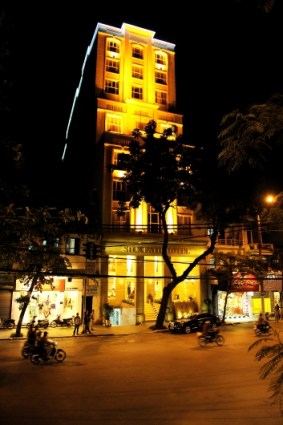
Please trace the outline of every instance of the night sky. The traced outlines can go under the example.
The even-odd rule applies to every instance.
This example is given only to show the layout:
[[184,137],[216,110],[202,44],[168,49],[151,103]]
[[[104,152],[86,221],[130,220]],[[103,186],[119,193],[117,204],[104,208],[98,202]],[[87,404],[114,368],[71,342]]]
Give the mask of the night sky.
[[33,181],[45,191],[49,190],[60,160],[65,140],[65,133],[75,91],[78,85],[83,61],[97,23],[109,24],[120,28],[123,22],[153,30],[156,38],[176,44],[177,98],[178,112],[184,115],[184,131],[191,144],[205,145],[216,142],[221,117],[236,108],[242,108],[254,102],[264,103],[271,94],[283,91],[283,62],[282,58],[283,24],[283,9],[281,0],[277,1],[272,11],[266,15],[260,12],[253,0],[208,0],[171,3],[173,8],[165,6],[160,10],[151,2],[142,2],[144,10],[140,14],[134,1],[132,7],[110,2],[103,9],[103,3],[78,1],[74,0],[64,8],[59,2],[41,2],[31,8],[20,10],[15,7],[11,12],[16,21],[16,50],[17,78],[20,116],[19,127]]

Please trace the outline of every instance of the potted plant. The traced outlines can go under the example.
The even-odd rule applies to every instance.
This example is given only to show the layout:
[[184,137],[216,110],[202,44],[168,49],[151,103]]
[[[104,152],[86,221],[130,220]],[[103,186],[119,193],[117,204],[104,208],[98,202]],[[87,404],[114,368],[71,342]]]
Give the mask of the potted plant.
[[114,309],[114,307],[107,303],[104,303],[102,309],[103,309],[103,313],[104,321],[103,321],[105,326],[109,327],[111,326],[111,322],[110,318],[113,313]]

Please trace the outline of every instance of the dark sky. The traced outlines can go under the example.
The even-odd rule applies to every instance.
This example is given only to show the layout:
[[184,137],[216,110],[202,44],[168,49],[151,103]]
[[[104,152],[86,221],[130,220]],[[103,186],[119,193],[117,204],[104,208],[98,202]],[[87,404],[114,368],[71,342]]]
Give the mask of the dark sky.
[[255,102],[264,102],[274,92],[283,92],[283,62],[282,58],[283,34],[283,12],[282,1],[278,0],[270,13],[264,14],[255,6],[256,0],[215,0],[177,1],[172,3],[172,8],[163,5],[159,11],[154,2],[143,2],[143,13],[139,12],[135,2],[127,6],[109,2],[103,8],[103,2],[87,2],[74,0],[63,7],[60,2],[41,2],[29,9],[13,10],[17,18],[16,35],[21,119],[21,130],[27,150],[30,166],[34,165],[35,181],[40,182],[42,176],[52,176],[63,149],[66,127],[86,50],[98,22],[120,27],[124,22],[156,31],[155,38],[176,43],[177,94],[178,112],[184,115],[185,132],[191,143],[202,144],[215,143],[221,117],[237,107],[241,108]]

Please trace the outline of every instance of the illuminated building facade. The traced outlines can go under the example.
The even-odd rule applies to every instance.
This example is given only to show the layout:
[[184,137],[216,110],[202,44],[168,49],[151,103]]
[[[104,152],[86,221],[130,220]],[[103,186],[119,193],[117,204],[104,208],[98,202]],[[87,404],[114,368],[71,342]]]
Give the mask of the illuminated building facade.
[[[127,202],[125,215],[120,216],[116,214],[121,199],[125,199],[126,188],[121,180],[124,171],[120,165],[123,154],[127,153],[133,130],[137,128],[142,131],[150,120],[157,122],[157,132],[161,133],[168,128],[174,128],[174,135],[183,133],[183,116],[177,112],[176,104],[175,57],[175,45],[155,38],[155,32],[125,23],[119,28],[98,23],[83,65],[80,83],[75,96],[67,131],[67,141],[62,159],[66,166],[68,178],[73,174],[70,170],[77,169],[78,160],[84,167],[71,185],[71,196],[84,202],[90,193],[95,197],[95,213],[101,223],[102,233],[100,255],[97,260],[99,267],[99,305],[108,303],[115,307],[116,324],[137,323],[146,320],[155,320],[164,285],[171,278],[163,260],[161,250],[163,238],[158,214],[149,205],[142,203],[138,209],[131,209]],[[194,213],[189,208],[174,204],[166,216],[170,231],[169,254],[179,275],[186,267],[188,263],[203,252],[208,242],[207,234],[204,229],[196,230]],[[195,267],[193,275],[178,286],[172,295],[172,299],[191,303],[191,311],[201,310],[203,306],[203,299],[207,298],[206,285],[201,281],[202,269],[205,265]],[[79,186],[79,194],[74,190]]]
[[[133,324],[156,319],[163,288],[171,278],[163,260],[161,250],[163,238],[159,216],[149,205],[143,203],[136,209],[131,209],[127,202],[124,216],[117,215],[120,200],[126,201],[126,188],[122,180],[123,173],[122,158],[127,153],[133,130],[138,128],[142,131],[150,120],[157,122],[157,131],[161,133],[168,128],[174,129],[174,134],[183,134],[183,116],[176,111],[175,45],[155,38],[153,31],[124,23],[120,28],[98,23],[91,42],[88,46],[79,84],[76,91],[67,130],[65,147],[62,160],[65,166],[65,177],[69,191],[69,199],[74,199],[77,206],[92,205],[92,212],[101,229],[100,252],[95,262],[97,273],[97,292],[92,295],[87,293],[96,311],[96,320],[103,316],[103,305],[108,304],[114,307],[113,325]],[[188,208],[175,203],[166,215],[170,231],[169,253],[178,275],[198,256],[204,251],[209,241],[206,227],[197,226],[194,212]],[[211,296],[211,287],[206,278],[208,265],[204,262],[198,265],[190,276],[176,287],[172,294],[172,304],[175,308],[168,311],[167,320],[171,319],[174,311],[177,318],[184,314],[208,309],[207,301]],[[246,231],[240,230],[238,235],[230,235],[234,242],[224,249],[249,250]],[[229,239],[226,233],[223,245]],[[242,314],[246,314],[245,308],[241,307]]]

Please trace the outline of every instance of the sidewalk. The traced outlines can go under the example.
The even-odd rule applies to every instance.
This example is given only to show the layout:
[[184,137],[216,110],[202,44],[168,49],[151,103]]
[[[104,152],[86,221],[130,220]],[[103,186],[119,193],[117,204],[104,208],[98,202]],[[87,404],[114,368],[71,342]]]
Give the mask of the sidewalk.
[[[155,322],[147,322],[142,324],[136,325],[122,325],[116,326],[106,327],[102,325],[95,325],[92,331],[92,335],[82,333],[83,328],[80,326],[80,331],[78,337],[88,337],[107,336],[126,335],[143,333],[162,332],[167,331],[167,329],[162,330],[154,331],[149,326],[153,326]],[[50,338],[60,338],[73,337],[73,333],[74,327],[72,326],[70,327],[61,327],[41,329],[43,333],[46,330],[48,331]],[[0,329],[0,340],[10,340],[15,338],[11,335],[15,333],[15,329]],[[21,330],[23,337],[14,339],[26,339],[27,332],[27,328],[23,327]]]
[[[142,324],[134,325],[123,325],[107,327],[100,325],[95,325],[91,335],[82,333],[82,325],[80,328],[79,338],[84,337],[88,338],[106,336],[116,336],[131,335],[143,333],[148,333],[169,332],[167,328],[167,324],[165,324],[166,328],[162,330],[152,330],[151,328],[156,322],[150,321]],[[47,328],[50,338],[60,338],[73,337],[73,332],[74,326],[70,327],[59,327],[53,328],[49,327]],[[221,328],[226,332],[233,332],[237,329],[253,329],[254,321],[247,322],[227,323]],[[26,339],[27,332],[27,328],[23,327],[21,331],[23,335],[21,338],[13,338],[11,334],[15,333],[15,329],[0,329],[0,340],[22,339]],[[283,331],[283,320],[280,320],[277,324],[274,320],[270,320],[271,326],[278,331]],[[46,329],[42,329],[43,332]]]

